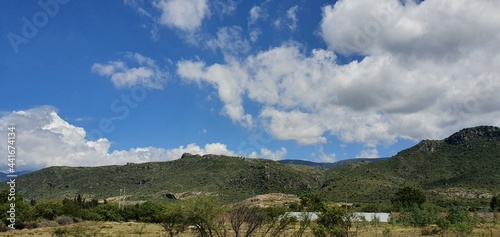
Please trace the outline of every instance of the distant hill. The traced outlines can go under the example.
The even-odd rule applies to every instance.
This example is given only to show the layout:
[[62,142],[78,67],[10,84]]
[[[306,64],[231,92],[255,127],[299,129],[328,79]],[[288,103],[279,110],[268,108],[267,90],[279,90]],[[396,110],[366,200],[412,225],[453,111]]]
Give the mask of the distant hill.
[[500,193],[500,128],[488,126],[477,127],[464,129],[443,140],[425,140],[410,148],[402,151],[393,157],[379,162],[366,164],[360,163],[353,163],[326,171],[325,182],[320,189],[323,196],[327,196],[339,201],[347,199],[362,202],[368,202],[387,201],[393,193],[395,189],[404,185],[410,185],[422,188],[435,203],[452,202],[458,201],[486,205],[493,194]]
[[[410,148],[402,151],[390,158],[374,160],[373,159],[349,160],[342,163],[325,164],[294,160],[277,162],[269,160],[212,155],[198,155],[184,154],[181,159],[172,161],[97,167],[51,167],[18,177],[16,185],[27,198],[39,199],[73,197],[79,192],[87,197],[101,198],[118,196],[121,189],[125,189],[128,200],[142,200],[146,199],[163,200],[204,192],[220,194],[223,199],[228,202],[239,201],[255,195],[270,193],[279,193],[300,194],[314,192],[331,201],[344,201],[360,203],[388,203],[397,189],[405,185],[415,186],[424,189],[431,202],[440,205],[453,202],[469,203],[473,205],[486,205],[493,194],[500,193],[500,127],[481,126],[464,129],[443,140],[425,140]],[[8,186],[3,182],[0,186],[4,189]]]
[[300,165],[310,166],[314,167],[323,168],[333,168],[337,167],[351,163],[360,162],[364,162],[368,163],[381,161],[388,158],[356,158],[352,159],[348,159],[330,163],[323,162],[323,163],[318,162],[314,162],[303,160],[296,160],[288,159],[276,161],[279,163],[283,164]]
[[131,163],[121,166],[83,167],[50,167],[32,173],[19,178],[16,184],[19,188],[20,192],[28,198],[36,199],[61,198],[67,197],[72,198],[79,192],[87,197],[103,198],[116,196],[120,195],[120,189],[124,189],[129,200],[154,199],[162,199],[203,192],[221,194],[223,199],[228,202],[240,200],[259,194],[264,194],[273,192],[297,194],[317,190],[322,183],[324,172],[318,168],[303,166],[283,165],[271,160],[261,159],[254,159],[213,155],[198,155],[184,154],[180,159],[167,162],[156,162],[135,164]]
[[[3,182],[8,180],[10,179],[6,176],[9,174],[1,172],[0,173],[0,182]],[[14,173],[16,175],[20,176],[22,175],[31,173],[33,171],[24,170],[23,171],[19,171]]]

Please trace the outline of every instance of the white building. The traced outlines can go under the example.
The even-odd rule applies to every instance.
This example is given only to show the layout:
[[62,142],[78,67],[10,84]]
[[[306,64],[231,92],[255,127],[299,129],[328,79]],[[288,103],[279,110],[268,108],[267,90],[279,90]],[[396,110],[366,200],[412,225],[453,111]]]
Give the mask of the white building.
[[[362,221],[363,219],[369,222],[373,221],[376,218],[378,218],[379,222],[389,222],[390,218],[390,213],[381,213],[361,212],[356,212],[353,214],[357,217],[359,217],[354,221]],[[318,214],[320,213],[312,212],[288,212],[284,215],[288,215],[290,217],[294,217],[298,220],[300,221],[304,219],[305,215],[308,215],[311,220],[314,221],[318,219]]]

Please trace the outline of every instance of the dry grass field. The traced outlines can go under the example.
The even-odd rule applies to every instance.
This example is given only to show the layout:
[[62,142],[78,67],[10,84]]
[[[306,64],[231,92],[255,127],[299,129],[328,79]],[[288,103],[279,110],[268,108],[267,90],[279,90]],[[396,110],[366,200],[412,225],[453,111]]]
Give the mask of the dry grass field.
[[[31,237],[35,236],[42,237],[63,236],[92,237],[130,237],[134,236],[149,237],[161,237],[168,236],[160,225],[129,222],[118,223],[116,222],[85,222],[66,226],[16,230],[0,233],[0,236],[11,237]],[[387,224],[382,224],[377,227],[368,225],[360,227],[359,231],[357,234],[358,237],[374,237],[381,236],[402,237],[425,236],[445,236],[449,237],[464,236],[450,230],[443,235],[439,234],[431,234],[432,227],[419,228],[394,226]],[[500,237],[500,225],[494,226],[484,226],[475,228],[471,236]],[[294,226],[286,231],[283,236],[293,236],[299,226]],[[197,236],[193,233],[188,232],[179,236],[192,237]],[[309,230],[302,236],[313,236]],[[60,235],[56,235],[56,231],[59,231]],[[230,232],[227,236],[233,236]]]

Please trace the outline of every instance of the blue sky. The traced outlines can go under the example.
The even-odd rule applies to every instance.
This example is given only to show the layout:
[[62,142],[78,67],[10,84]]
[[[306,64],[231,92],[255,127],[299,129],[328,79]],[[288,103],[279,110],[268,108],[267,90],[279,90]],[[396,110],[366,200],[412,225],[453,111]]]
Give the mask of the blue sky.
[[12,123],[18,127],[19,169],[36,169],[54,165],[100,165],[177,159],[184,152],[213,153],[273,159],[300,159],[329,162],[358,157],[389,157],[423,139],[441,139],[464,127],[500,124],[499,77],[500,59],[498,41],[500,37],[499,3],[492,1],[479,2],[430,0],[422,2],[385,0],[375,2],[366,0],[320,1],[162,0],[86,1],[66,0],[10,1],[0,0],[0,17],[0,115],[1,135]]

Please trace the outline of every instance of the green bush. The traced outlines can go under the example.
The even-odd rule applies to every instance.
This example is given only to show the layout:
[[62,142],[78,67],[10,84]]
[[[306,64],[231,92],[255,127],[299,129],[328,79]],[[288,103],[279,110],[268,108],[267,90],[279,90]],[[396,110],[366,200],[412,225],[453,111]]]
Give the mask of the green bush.
[[410,209],[411,221],[411,225],[416,226],[426,226],[431,224],[435,224],[438,218],[439,218],[439,214],[436,210],[428,208],[419,208],[415,206]]
[[175,236],[180,233],[181,233],[186,229],[187,225],[187,219],[179,203],[170,203],[165,206],[162,214],[160,215],[161,225],[167,233],[171,237]]
[[[14,201],[15,207],[15,215],[16,223],[15,227],[16,229],[20,229],[24,228],[24,224],[35,220],[35,216],[33,207],[29,204],[22,201],[22,198],[16,198],[15,203]],[[0,204],[0,216],[2,220],[6,226],[10,224],[9,220],[6,218],[8,218],[10,214],[6,212],[10,209],[10,203],[2,203],[4,204]]]
[[457,237],[466,237],[471,236],[473,229],[473,228],[466,223],[462,222],[461,222],[454,224],[452,228],[453,232],[455,233]]
[[164,210],[164,207],[161,205],[150,201],[146,201],[146,202],[138,206],[137,207],[136,212],[136,216],[140,222],[160,223],[161,221],[160,217]]
[[39,217],[44,218],[48,220],[52,220],[57,216],[61,215],[62,213],[63,206],[61,202],[56,200],[44,200],[36,203],[34,207],[36,217]]
[[451,224],[464,223],[469,221],[468,211],[461,207],[457,206],[453,206],[448,210],[447,217]]
[[437,220],[436,223],[437,226],[443,231],[445,231],[449,229],[451,225],[451,222],[447,219],[440,216]]
[[306,211],[310,212],[315,211],[320,212],[324,211],[325,208],[323,203],[319,195],[311,193],[310,193],[303,195],[299,198],[301,199],[300,207],[299,207],[301,211]]
[[313,232],[316,237],[323,236],[339,237],[350,236],[350,230],[353,225],[354,215],[353,213],[343,208],[335,207],[333,208],[326,208],[325,211],[320,213],[316,222],[317,226],[313,227]]
[[78,213],[78,217],[84,220],[95,221],[102,221],[103,219],[104,218],[97,213],[88,209],[81,209]]
[[219,198],[214,196],[196,196],[183,201],[182,204],[182,209],[186,219],[186,223],[196,227],[196,232],[201,236],[211,236],[215,234],[219,236],[226,232],[224,219],[221,218],[227,214],[227,210],[221,203]]
[[402,208],[410,208],[414,206],[422,207],[423,204],[426,200],[425,194],[419,189],[412,187],[406,186],[404,187],[399,189],[396,193],[394,197],[391,201],[392,205],[398,210]]
[[88,210],[98,214],[101,218],[101,220],[108,221],[116,221],[114,222],[122,221],[122,218],[120,214],[120,208],[115,204],[103,204]]
[[431,227],[425,227],[421,229],[421,236],[433,236],[440,233],[439,229]]
[[58,237],[65,237],[70,235],[70,232],[68,228],[66,227],[62,227],[60,228],[56,228],[53,233],[53,236]]

